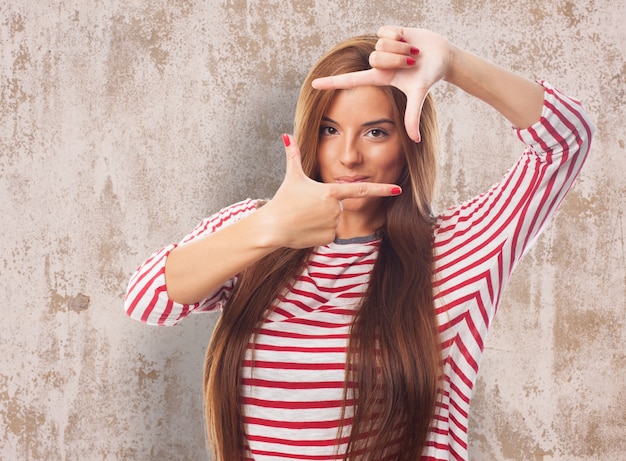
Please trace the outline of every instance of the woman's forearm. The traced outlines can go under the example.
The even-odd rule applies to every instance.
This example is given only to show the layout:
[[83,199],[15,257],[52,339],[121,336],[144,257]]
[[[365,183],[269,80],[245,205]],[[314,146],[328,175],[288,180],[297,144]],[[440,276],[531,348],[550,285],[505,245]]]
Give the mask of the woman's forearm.
[[171,300],[183,304],[194,304],[203,299],[221,286],[229,279],[239,273],[247,267],[279,247],[273,243],[262,209],[223,229],[214,233],[179,246],[170,252],[165,265],[165,277],[168,295]]
[[540,119],[543,105],[544,95],[542,86],[533,81],[513,73],[457,47],[453,47],[453,51],[451,63],[445,78],[446,81],[457,86],[466,92],[486,102],[497,110],[517,128],[523,129],[531,126]]

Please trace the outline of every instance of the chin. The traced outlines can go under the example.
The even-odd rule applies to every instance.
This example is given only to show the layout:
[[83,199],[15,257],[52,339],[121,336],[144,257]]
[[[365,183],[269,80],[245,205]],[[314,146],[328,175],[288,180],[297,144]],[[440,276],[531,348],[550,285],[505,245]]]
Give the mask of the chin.
[[362,198],[351,198],[342,200],[343,207],[344,211],[359,212],[365,212],[370,213],[375,210],[380,208],[383,203],[383,198],[377,197],[364,197]]

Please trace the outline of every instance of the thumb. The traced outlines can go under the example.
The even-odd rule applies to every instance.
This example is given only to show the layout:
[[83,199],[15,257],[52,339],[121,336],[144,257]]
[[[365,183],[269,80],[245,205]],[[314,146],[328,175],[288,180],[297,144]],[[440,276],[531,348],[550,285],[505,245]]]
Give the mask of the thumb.
[[406,131],[410,138],[416,142],[421,142],[421,136],[419,128],[422,109],[428,90],[418,89],[407,96],[407,105],[404,119]]
[[299,148],[288,134],[284,133],[282,136],[283,142],[285,146],[286,156],[286,169],[285,178],[291,177],[297,175],[302,175],[303,173],[301,162],[301,157]]

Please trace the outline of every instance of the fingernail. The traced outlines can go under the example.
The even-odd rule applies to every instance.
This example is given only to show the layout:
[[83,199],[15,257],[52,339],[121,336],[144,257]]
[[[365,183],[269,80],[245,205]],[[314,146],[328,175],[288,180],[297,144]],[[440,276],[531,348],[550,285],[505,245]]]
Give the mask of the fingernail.
[[415,47],[411,47],[410,49],[410,53],[413,55],[418,55],[420,51],[419,49]]
[[288,134],[282,134],[282,136],[283,142],[286,147],[289,147],[290,145],[290,139]]
[[391,188],[391,194],[394,195],[399,195],[402,191],[402,189],[400,187],[396,186]]
[[406,42],[406,39],[404,37],[400,37],[399,40],[401,42]]
[[407,57],[406,60],[407,65],[412,66],[416,63],[416,61],[415,59],[411,57]]

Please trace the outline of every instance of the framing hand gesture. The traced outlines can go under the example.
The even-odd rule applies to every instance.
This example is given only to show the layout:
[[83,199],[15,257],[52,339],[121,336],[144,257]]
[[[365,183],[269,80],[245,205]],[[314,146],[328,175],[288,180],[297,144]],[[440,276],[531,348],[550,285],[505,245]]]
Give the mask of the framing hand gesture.
[[307,176],[302,170],[300,149],[289,135],[283,134],[283,140],[285,144],[287,166],[284,180],[274,197],[261,210],[265,213],[272,212],[276,237],[280,236],[279,246],[293,248],[304,248],[327,244],[334,239],[339,217],[343,210],[341,200],[351,198],[396,196],[402,192],[398,185],[367,182],[362,182],[351,184],[328,184],[315,181]]
[[405,116],[405,124],[408,135],[416,142],[420,141],[419,123],[422,106],[428,92],[437,82],[446,77],[453,55],[453,46],[445,37],[425,29],[406,28],[391,26],[385,26],[379,29],[376,49],[370,56],[370,63],[373,68],[369,70],[320,78],[313,81],[313,87],[317,89],[344,89],[368,85],[397,87],[407,95],[407,106]]

